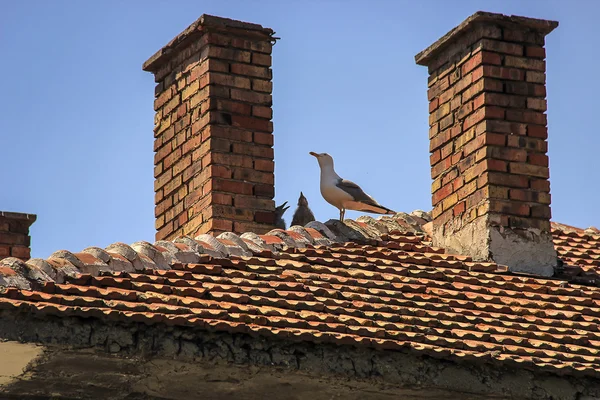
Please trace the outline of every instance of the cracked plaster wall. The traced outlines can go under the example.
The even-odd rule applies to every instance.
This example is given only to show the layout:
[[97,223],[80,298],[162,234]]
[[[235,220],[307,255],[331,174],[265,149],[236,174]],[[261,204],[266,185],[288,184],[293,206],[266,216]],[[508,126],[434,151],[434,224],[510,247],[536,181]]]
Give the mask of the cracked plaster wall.
[[143,324],[120,325],[103,323],[99,320],[74,318],[39,318],[2,310],[0,317],[5,322],[0,327],[0,339],[46,344],[45,356],[28,373],[29,378],[17,380],[2,389],[6,395],[37,396],[51,393],[62,393],[63,398],[77,394],[76,398],[151,398],[188,399],[201,394],[206,398],[287,398],[316,400],[321,398],[376,399],[398,398],[409,399],[458,398],[464,399],[519,398],[575,400],[583,396],[600,396],[600,382],[589,379],[565,379],[545,373],[533,373],[524,369],[500,368],[486,364],[456,363],[407,352],[386,352],[369,349],[254,337],[249,335],[208,332],[190,328],[148,326]]
[[476,261],[493,261],[499,264],[508,266],[510,271],[533,274],[541,276],[552,276],[558,260],[550,232],[542,232],[536,229],[513,229],[491,224],[490,215],[485,215],[475,219],[469,223],[464,225],[458,219],[455,225],[449,223],[444,226],[434,224],[432,230],[433,246],[445,248],[448,252],[470,256]]

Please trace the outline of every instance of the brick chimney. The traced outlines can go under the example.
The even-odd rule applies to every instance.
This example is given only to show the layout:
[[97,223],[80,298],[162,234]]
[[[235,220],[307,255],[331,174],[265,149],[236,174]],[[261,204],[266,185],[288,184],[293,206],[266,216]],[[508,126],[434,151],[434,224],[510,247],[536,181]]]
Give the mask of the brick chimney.
[[181,235],[218,234],[225,231],[265,233],[274,228],[274,156],[273,149],[271,52],[274,41],[272,30],[258,25],[203,14],[199,19],[143,64],[143,70],[154,73],[157,84],[155,91],[155,190],[156,240],[173,239]]
[[29,228],[35,221],[37,216],[33,214],[29,214],[10,212],[4,212],[0,211],[0,259],[8,257],[15,257],[25,261],[30,260],[30,243]]
[[433,239],[435,245],[481,260],[490,260],[509,266],[512,271],[550,276],[557,261],[550,230],[550,191],[547,149],[547,133],[544,37],[558,26],[558,22],[481,12],[477,12],[414,58],[418,64],[427,66],[430,74],[428,81],[430,157],[432,179]]

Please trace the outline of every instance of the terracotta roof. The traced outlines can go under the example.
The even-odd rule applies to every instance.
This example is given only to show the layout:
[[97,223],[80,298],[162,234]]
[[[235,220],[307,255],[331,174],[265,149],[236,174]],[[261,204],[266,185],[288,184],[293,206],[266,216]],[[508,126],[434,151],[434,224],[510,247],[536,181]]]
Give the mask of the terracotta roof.
[[[475,361],[573,375],[600,376],[600,288],[571,283],[563,279],[546,279],[512,274],[504,267],[493,263],[473,262],[469,257],[445,254],[443,250],[432,246],[421,226],[430,218],[425,212],[377,218],[362,217],[345,225],[333,220],[325,224],[317,222],[285,231],[275,230],[266,235],[245,234],[240,236],[229,233],[214,237],[205,234],[195,239],[185,237],[172,242],[113,244],[105,249],[89,248],[80,253],[56,252],[47,260],[33,259],[26,263],[10,258],[0,261],[0,288],[0,309],[33,316],[75,316],[111,321],[172,325],[235,333],[240,332],[265,337],[340,344],[396,351],[408,351],[449,360]],[[582,271],[598,265],[600,235],[555,229],[557,250],[567,263],[576,263]]]
[[560,258],[565,264],[564,272],[560,276],[572,282],[577,282],[600,286],[600,232],[597,228],[591,227],[584,230],[567,225],[553,222],[552,227],[553,239],[556,250]]

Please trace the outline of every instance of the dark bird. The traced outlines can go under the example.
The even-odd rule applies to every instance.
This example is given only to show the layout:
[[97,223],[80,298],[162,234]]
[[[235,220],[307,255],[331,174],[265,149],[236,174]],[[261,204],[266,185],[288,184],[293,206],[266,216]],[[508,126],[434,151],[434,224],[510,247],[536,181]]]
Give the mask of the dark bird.
[[294,213],[292,221],[291,226],[299,225],[304,226],[310,222],[315,221],[315,218],[313,213],[309,207],[308,201],[301,191],[298,201],[298,206]]
[[346,209],[381,214],[395,214],[395,212],[381,205],[373,198],[367,194],[355,183],[351,181],[343,179],[335,172],[333,159],[328,153],[320,153],[310,152],[309,154],[317,158],[320,168],[320,190],[323,197],[327,202],[333,205],[340,210],[340,221],[343,221]]
[[283,218],[283,214],[288,210],[289,206],[286,207],[287,201],[275,208],[275,224],[276,228],[285,230],[286,228],[286,224],[284,219]]

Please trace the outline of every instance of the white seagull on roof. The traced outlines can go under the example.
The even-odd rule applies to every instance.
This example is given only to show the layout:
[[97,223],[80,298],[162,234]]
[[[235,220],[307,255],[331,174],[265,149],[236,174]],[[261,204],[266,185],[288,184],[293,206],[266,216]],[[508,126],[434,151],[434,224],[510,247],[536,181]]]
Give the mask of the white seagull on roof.
[[377,201],[367,194],[355,183],[341,178],[335,171],[333,158],[328,153],[320,153],[310,152],[309,154],[317,158],[321,170],[320,179],[320,190],[323,197],[326,201],[340,210],[340,221],[343,221],[346,209],[380,214],[395,214],[395,212],[381,205]]

